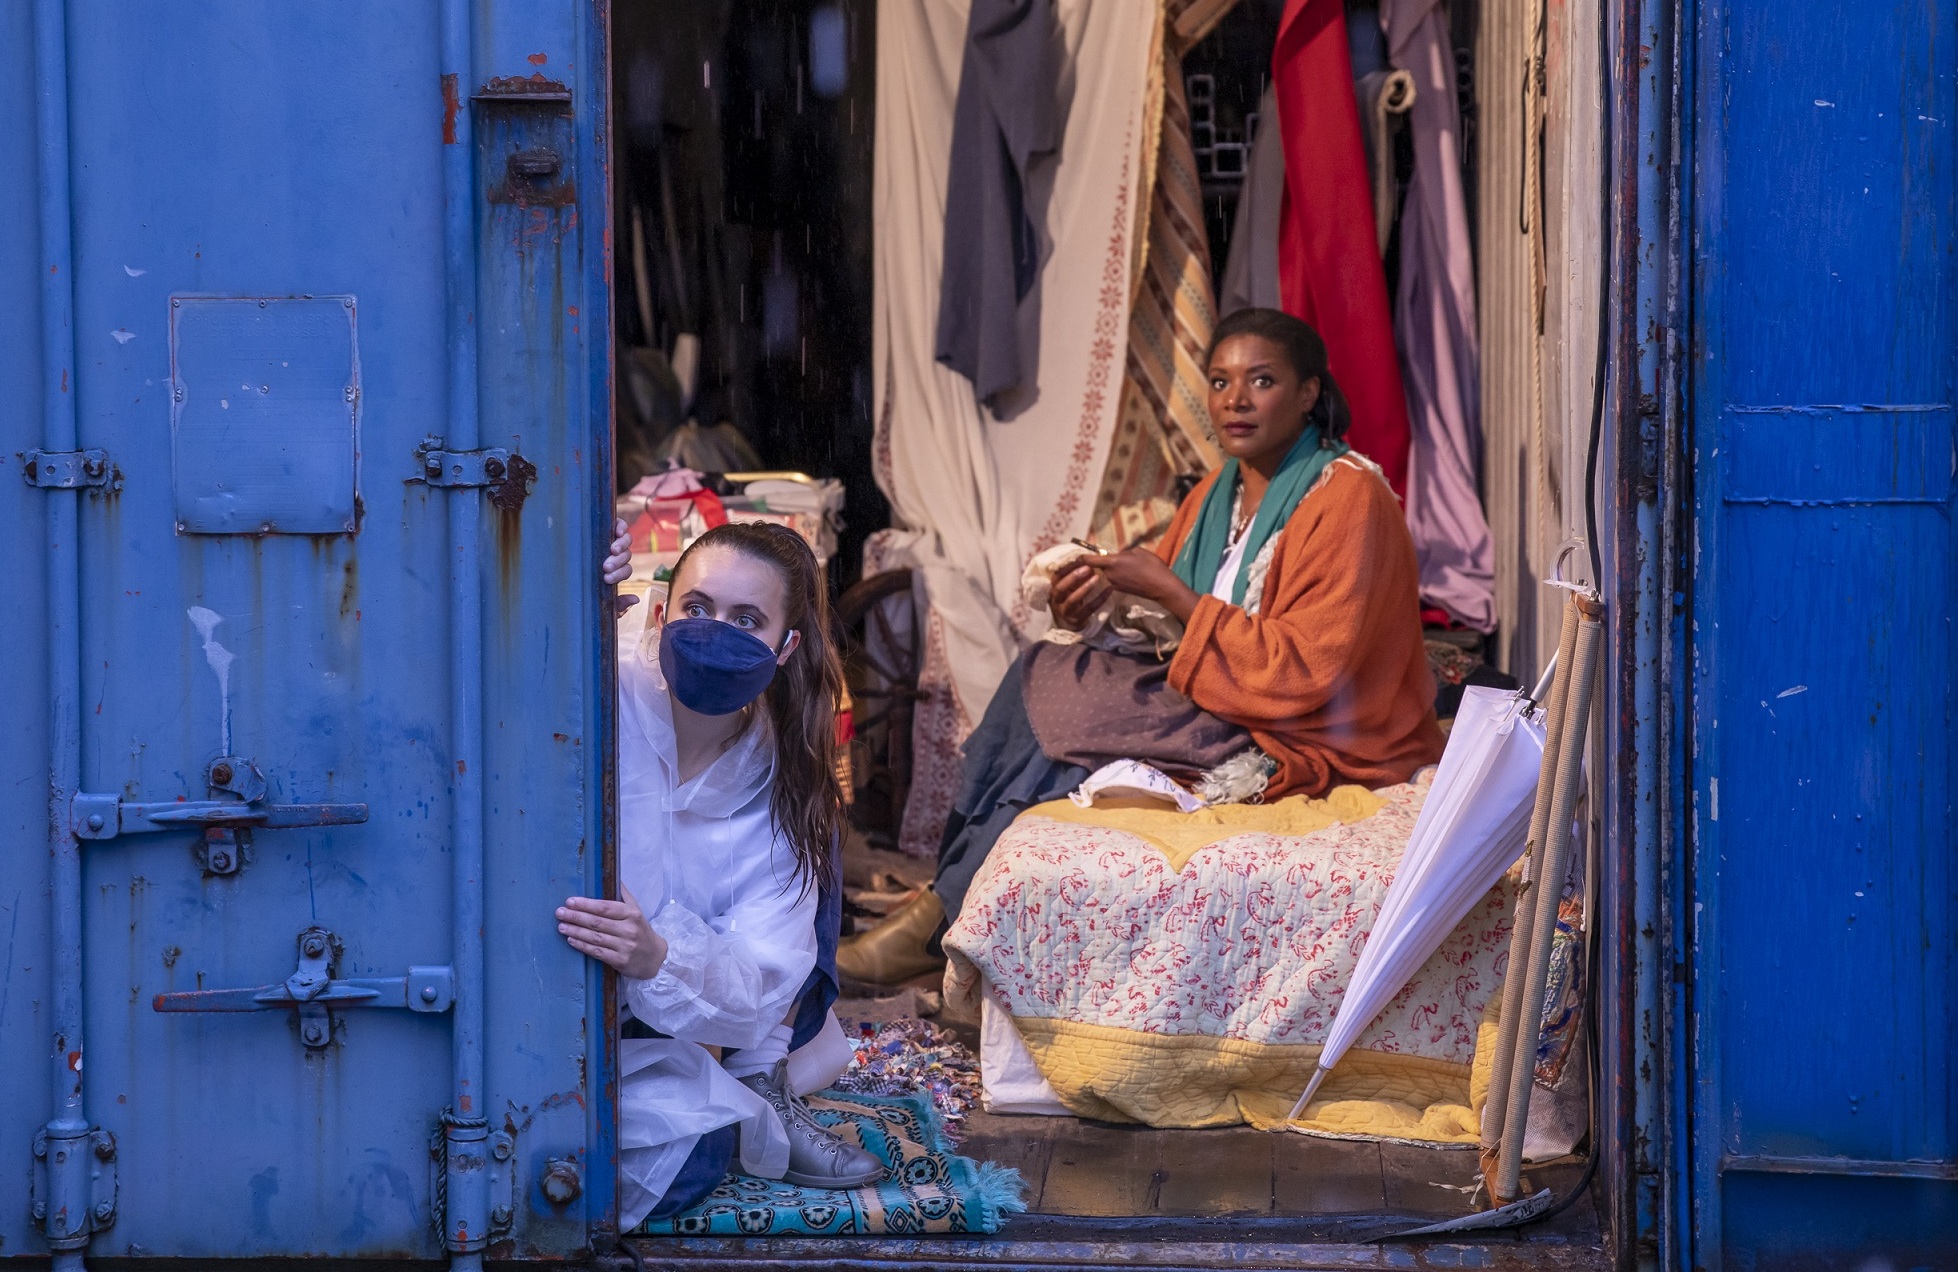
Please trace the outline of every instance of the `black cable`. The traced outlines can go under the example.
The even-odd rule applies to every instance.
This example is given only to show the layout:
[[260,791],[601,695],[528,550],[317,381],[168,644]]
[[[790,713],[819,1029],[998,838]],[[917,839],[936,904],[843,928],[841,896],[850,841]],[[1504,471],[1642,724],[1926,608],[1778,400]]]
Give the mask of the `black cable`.
[[1610,62],[1609,18],[1604,6],[1600,6],[1599,50],[1600,126],[1600,289],[1598,297],[1598,328],[1591,427],[1586,466],[1586,498],[1587,538],[1592,568],[1592,585],[1603,593],[1602,557],[1599,542],[1597,506],[1597,480],[1600,452],[1610,325],[1613,246],[1612,240],[1613,220],[1611,208],[1613,133],[1609,86]]

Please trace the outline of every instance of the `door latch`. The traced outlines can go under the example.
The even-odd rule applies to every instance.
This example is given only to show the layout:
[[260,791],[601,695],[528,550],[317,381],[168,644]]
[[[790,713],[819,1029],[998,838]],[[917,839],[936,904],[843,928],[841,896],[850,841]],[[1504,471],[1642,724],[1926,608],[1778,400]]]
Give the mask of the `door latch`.
[[388,1008],[435,1014],[449,1010],[454,1000],[454,976],[451,966],[414,966],[402,977],[338,979],[335,974],[343,947],[338,937],[323,927],[311,926],[299,933],[297,970],[282,983],[255,987],[158,994],[153,1000],[153,1010],[162,1013],[197,1012],[247,1012],[290,1008],[297,1012],[301,1039],[310,1051],[332,1044],[332,1011],[350,1008]]
[[429,436],[416,449],[420,469],[418,476],[410,479],[438,488],[480,488],[486,491],[494,505],[506,511],[519,512],[537,475],[536,466],[520,454],[501,447],[464,451],[448,450],[440,437]]
[[75,489],[104,486],[121,489],[121,476],[111,463],[106,449],[53,452],[30,450],[19,454],[23,462],[22,475],[28,485],[48,489]]
[[365,803],[323,803],[277,804],[265,802],[266,786],[262,773],[249,760],[228,756],[214,760],[207,771],[207,782],[213,794],[229,794],[234,798],[159,802],[134,802],[115,795],[76,793],[71,804],[71,825],[79,840],[106,840],[128,835],[202,830],[204,836],[199,852],[201,863],[208,874],[229,875],[239,871],[254,829],[292,829],[366,823],[370,811]]

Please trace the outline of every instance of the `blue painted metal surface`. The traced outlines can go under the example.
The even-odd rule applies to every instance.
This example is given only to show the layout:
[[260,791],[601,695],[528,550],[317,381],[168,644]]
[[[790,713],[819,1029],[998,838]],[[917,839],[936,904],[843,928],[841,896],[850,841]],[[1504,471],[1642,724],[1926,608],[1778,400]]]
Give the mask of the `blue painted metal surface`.
[[[17,551],[0,636],[19,668],[0,754],[0,830],[12,846],[0,887],[0,1253],[180,1257],[565,1257],[587,1249],[612,1223],[611,1073],[602,978],[557,939],[549,908],[563,895],[600,890],[610,695],[596,557],[609,506],[609,275],[604,11],[587,0],[340,5],[278,12],[244,0],[150,10],[99,0],[0,5],[0,54],[17,128],[0,135],[0,160],[37,177],[29,222],[0,243],[0,363],[17,408],[0,417],[0,467],[38,449],[57,472],[0,500],[0,531]],[[450,457],[472,456],[483,485],[428,478],[429,437]],[[471,100],[504,82],[550,88],[518,106]],[[43,1149],[34,1220],[24,1191],[37,1135]]]
[[1958,1247],[1958,1114],[1952,1057],[1958,1038],[1958,880],[1954,870],[1954,611],[1958,576],[1951,507],[1958,358],[1958,26],[1950,7],[1919,2],[1864,6],[1704,2],[1691,7],[1688,143],[1692,240],[1690,411],[1695,537],[1691,545],[1690,876],[1682,958],[1690,968],[1692,1259],[1704,1268],[1847,1267],[1880,1255],[1896,1267],[1948,1266]]

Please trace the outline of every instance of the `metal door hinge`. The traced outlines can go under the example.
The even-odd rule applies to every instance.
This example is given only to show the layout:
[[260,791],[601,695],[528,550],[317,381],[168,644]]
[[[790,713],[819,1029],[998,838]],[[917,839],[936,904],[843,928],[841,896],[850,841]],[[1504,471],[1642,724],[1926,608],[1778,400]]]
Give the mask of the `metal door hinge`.
[[28,485],[47,489],[72,489],[106,486],[119,491],[122,486],[121,473],[111,463],[107,451],[102,449],[55,452],[34,450],[18,453],[23,463],[22,475]]
[[299,956],[295,972],[282,983],[254,987],[159,994],[153,1000],[153,1010],[163,1013],[196,1012],[243,1012],[292,1008],[297,1014],[301,1040],[310,1051],[331,1046],[333,1031],[332,1010],[351,1008],[392,1008],[424,1013],[447,1012],[454,1003],[454,975],[451,966],[414,966],[402,977],[336,979],[335,974],[343,943],[329,930],[314,925],[303,930],[298,937]]
[[420,471],[414,479],[438,488],[485,488],[495,506],[508,511],[519,511],[536,477],[536,466],[521,455],[500,447],[466,451],[448,450],[440,438],[430,436],[416,448]]
[[33,1220],[40,1225],[49,1246],[57,1251],[85,1248],[91,1234],[115,1224],[117,1192],[116,1143],[113,1134],[94,1127],[67,1135],[51,1134],[46,1128],[37,1132],[33,1142],[33,1168],[29,1194]]
[[248,760],[227,755],[212,762],[207,771],[207,783],[212,794],[228,794],[235,798],[157,802],[126,801],[121,796],[78,792],[71,801],[71,827],[79,840],[107,840],[126,835],[203,830],[198,858],[207,874],[230,875],[238,872],[250,847],[252,829],[290,829],[366,823],[369,807],[361,803],[266,804],[266,786],[262,773]]
[[[514,1134],[507,1131],[490,1132],[486,1120],[459,1116],[446,1109],[430,1136],[432,1219],[448,1250],[464,1252],[483,1249],[491,1240],[508,1235],[514,1228],[518,1168]],[[486,1212],[470,1215],[460,1200],[473,1195],[486,1198]],[[486,1193],[469,1188],[470,1176],[486,1171]]]

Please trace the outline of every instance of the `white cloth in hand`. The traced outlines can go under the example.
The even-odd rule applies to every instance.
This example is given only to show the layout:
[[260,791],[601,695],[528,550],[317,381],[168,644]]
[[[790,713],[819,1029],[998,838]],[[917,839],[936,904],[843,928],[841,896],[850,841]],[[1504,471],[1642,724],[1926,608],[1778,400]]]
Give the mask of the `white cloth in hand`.
[[[1078,633],[1055,625],[1042,638],[1056,644],[1084,643],[1110,652],[1147,653],[1162,658],[1176,649],[1183,635],[1183,624],[1160,605],[1126,593],[1112,592]],[[1079,545],[1068,541],[1037,554],[1028,563],[1022,579],[1022,594],[1029,608],[1047,609],[1054,579],[1078,559],[1092,554]]]

